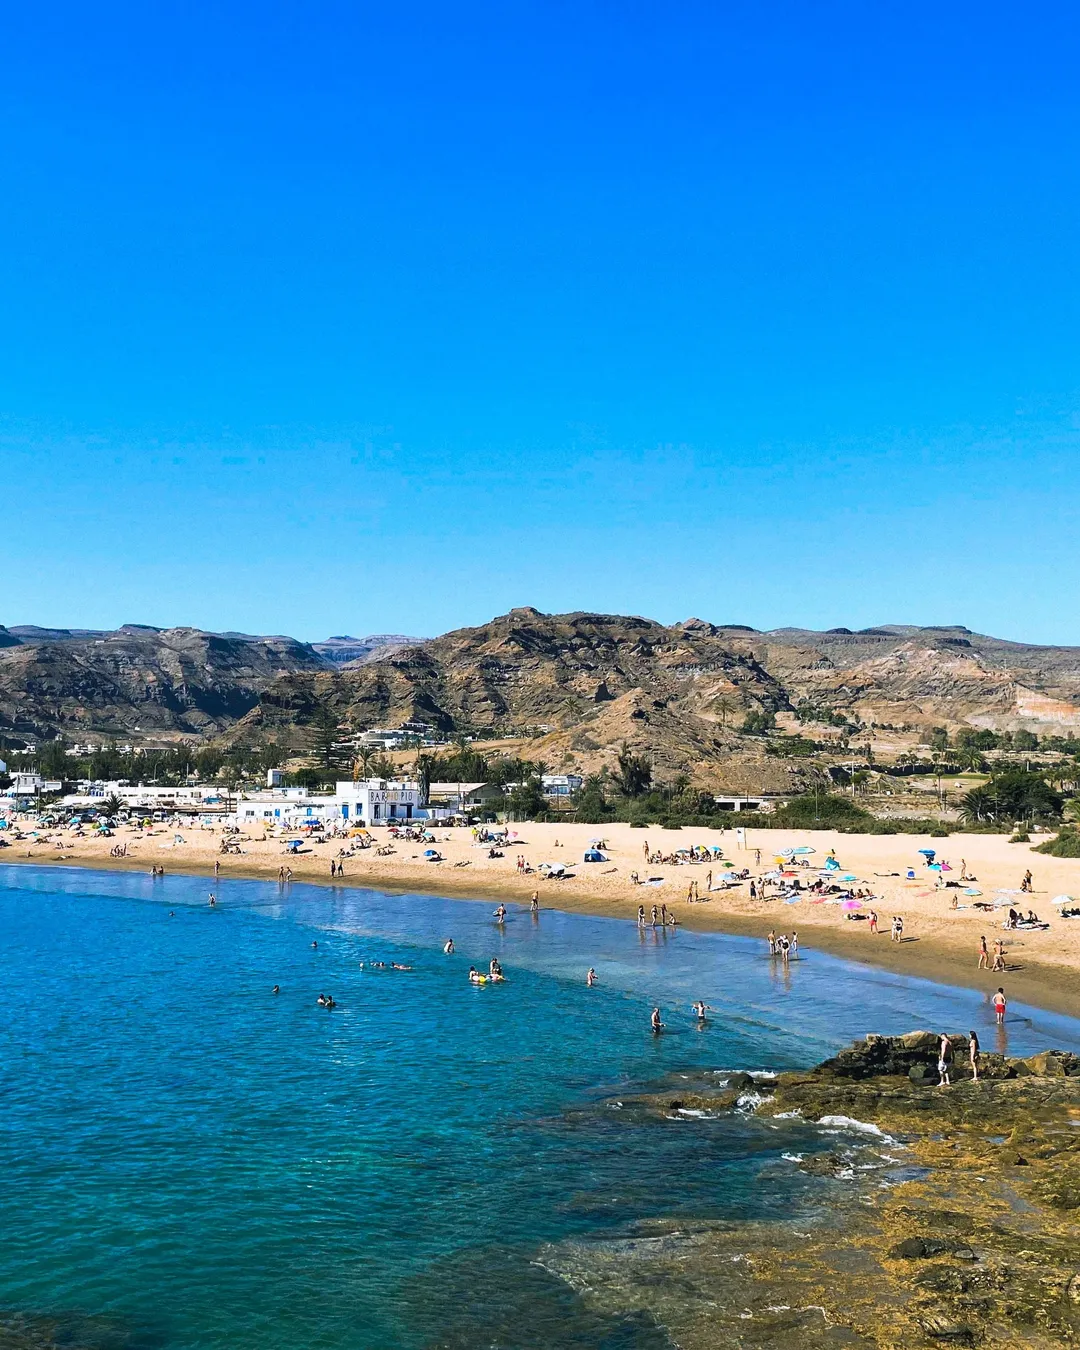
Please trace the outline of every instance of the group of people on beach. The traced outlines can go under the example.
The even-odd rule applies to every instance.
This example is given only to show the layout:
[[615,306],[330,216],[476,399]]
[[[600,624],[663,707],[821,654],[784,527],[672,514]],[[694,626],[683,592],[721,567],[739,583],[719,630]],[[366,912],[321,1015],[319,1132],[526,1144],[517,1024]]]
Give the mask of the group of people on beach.
[[655,928],[659,927],[664,929],[677,927],[678,921],[673,911],[669,911],[666,903],[661,903],[658,907],[655,903],[651,907],[651,917],[649,921],[646,920],[646,913],[644,905],[639,905],[637,912],[637,925],[640,930],[649,927]]
[[793,956],[798,957],[798,932],[793,930],[790,940],[786,934],[782,934],[778,937],[772,929],[767,936],[770,956],[779,957],[786,964]]

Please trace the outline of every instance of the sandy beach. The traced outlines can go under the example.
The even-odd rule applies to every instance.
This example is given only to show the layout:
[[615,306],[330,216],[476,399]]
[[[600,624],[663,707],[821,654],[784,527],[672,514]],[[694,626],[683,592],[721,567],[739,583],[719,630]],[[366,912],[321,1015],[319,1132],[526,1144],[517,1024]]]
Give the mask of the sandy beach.
[[[957,835],[948,839],[746,829],[746,848],[740,849],[734,829],[641,830],[628,825],[520,824],[501,858],[491,858],[467,828],[436,828],[436,845],[444,861],[425,861],[423,844],[398,840],[391,855],[377,856],[376,846],[343,859],[344,874],[332,884],[526,903],[537,890],[541,906],[632,919],[640,906],[666,905],[684,926],[756,936],[797,930],[803,952],[816,948],[917,976],[984,989],[988,996],[1002,983],[1010,997],[1059,1012],[1080,1016],[1080,920],[1061,920],[1051,900],[1063,892],[1080,898],[1080,861],[1046,857],[996,835]],[[241,854],[220,854],[221,833],[215,828],[186,827],[157,826],[151,831],[123,827],[113,838],[78,837],[58,830],[0,851],[0,860],[145,870],[157,865],[169,870],[211,874],[219,861],[222,875],[277,879],[280,867],[288,866],[296,880],[331,884],[330,865],[348,841],[304,844],[305,852],[287,857],[282,838],[240,838]],[[651,852],[668,855],[694,844],[722,847],[725,858],[757,875],[768,870],[779,850],[804,844],[816,850],[811,861],[820,865],[832,849],[844,870],[875,894],[881,928],[873,935],[866,920],[849,920],[841,906],[808,901],[751,900],[747,888],[705,891],[710,870],[716,887],[724,870],[720,864],[645,864],[645,842]],[[954,896],[963,907],[979,901],[1008,900],[1050,922],[1048,930],[1005,932],[1002,927],[1007,910],[951,909]],[[925,868],[919,849],[931,848],[954,869],[945,875],[958,881],[962,859],[981,896],[933,888],[938,874]],[[977,970],[979,936],[1006,941],[1006,975]],[[559,881],[516,871],[519,854],[535,869],[542,863],[563,863],[571,875]],[[605,863],[582,862],[589,840],[603,838]],[[904,942],[890,941],[889,922],[894,913],[905,918]],[[1001,896],[998,891],[1018,891],[1028,868],[1034,876],[1032,895]],[[634,885],[630,873],[663,880],[653,885]],[[696,881],[701,901],[687,904],[689,882]],[[127,847],[127,857],[110,856],[117,844]],[[375,845],[392,842],[379,830]],[[913,865],[915,881],[904,877]]]

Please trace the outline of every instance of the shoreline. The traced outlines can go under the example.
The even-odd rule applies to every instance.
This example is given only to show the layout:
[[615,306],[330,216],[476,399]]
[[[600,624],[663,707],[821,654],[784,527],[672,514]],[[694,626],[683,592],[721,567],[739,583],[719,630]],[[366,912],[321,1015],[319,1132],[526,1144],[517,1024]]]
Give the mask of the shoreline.
[[[763,911],[749,912],[726,905],[717,892],[718,905],[674,903],[681,928],[764,940],[770,928],[798,927],[803,952],[815,951],[900,975],[980,991],[988,997],[1002,983],[1010,999],[1053,1013],[1080,1019],[1080,992],[1075,965],[1029,957],[1002,975],[978,970],[971,959],[972,945],[951,940],[933,943],[913,934],[900,944],[890,941],[887,930],[871,937],[862,923],[842,926],[805,910],[795,916],[773,901]],[[478,871],[467,874],[431,865],[418,876],[405,877],[388,866],[374,866],[333,879],[310,864],[328,864],[330,852],[293,857],[294,881],[328,887],[375,890],[388,894],[438,896],[489,903],[493,900],[527,905],[534,890],[539,890],[542,909],[634,921],[640,887],[628,898],[609,896],[581,886],[589,874],[565,881],[542,882],[538,877]],[[174,863],[175,855],[160,856],[161,849],[121,858],[77,848],[60,857],[39,852],[15,857],[15,848],[0,853],[0,863],[120,871],[145,872],[149,861],[161,865]],[[223,854],[219,882],[235,879],[276,881],[278,862]],[[186,856],[167,870],[214,879],[213,857]],[[783,925],[783,918],[794,919],[794,924]]]

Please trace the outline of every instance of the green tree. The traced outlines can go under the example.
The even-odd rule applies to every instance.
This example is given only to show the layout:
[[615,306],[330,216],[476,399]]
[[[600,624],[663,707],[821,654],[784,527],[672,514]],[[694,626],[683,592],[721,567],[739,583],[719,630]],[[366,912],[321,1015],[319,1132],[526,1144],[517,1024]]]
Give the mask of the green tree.
[[547,804],[542,792],[539,780],[535,777],[530,777],[527,781],[514,787],[510,792],[507,805],[510,815],[519,820],[533,820],[546,812]]
[[636,798],[648,791],[652,781],[652,763],[646,756],[632,754],[624,743],[617,756],[616,767],[612,775],[612,783],[616,790],[627,798]]
[[311,754],[321,768],[328,770],[336,770],[341,768],[346,757],[341,745],[341,733],[337,719],[331,711],[325,708],[321,708],[313,721],[311,735]]
[[37,767],[39,774],[48,779],[63,779],[71,775],[72,762],[66,753],[68,747],[61,738],[40,744],[37,751]]
[[417,754],[414,764],[414,775],[420,789],[420,802],[421,806],[427,806],[429,801],[430,786],[432,781],[433,757],[429,755]]
[[575,822],[582,823],[596,824],[608,822],[614,818],[615,813],[605,797],[605,781],[602,775],[589,775],[573,800],[575,811]]
[[996,819],[997,803],[993,792],[985,787],[975,787],[965,794],[960,803],[960,817],[966,823],[971,824],[988,823]]

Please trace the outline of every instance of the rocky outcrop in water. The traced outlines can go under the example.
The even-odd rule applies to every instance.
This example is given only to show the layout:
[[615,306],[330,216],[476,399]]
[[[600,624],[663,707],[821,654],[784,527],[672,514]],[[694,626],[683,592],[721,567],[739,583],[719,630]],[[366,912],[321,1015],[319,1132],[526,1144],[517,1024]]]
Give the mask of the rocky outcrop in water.
[[647,1112],[661,1128],[677,1128],[678,1114],[692,1097],[695,1110],[754,1110],[780,1127],[794,1119],[818,1122],[831,1147],[789,1161],[822,1181],[822,1210],[792,1214],[791,1222],[654,1221],[604,1243],[560,1244],[541,1255],[546,1269],[560,1271],[597,1312],[645,1311],[684,1350],[710,1350],[714,1347],[861,1347],[888,1350],[953,1346],[1044,1350],[1080,1341],[1080,1059],[1052,1050],[1022,1059],[985,1055],[978,1083],[965,1074],[966,1043],[960,1036],[953,1086],[931,1087],[927,1069],[936,1066],[938,1035],[919,1030],[900,1037],[868,1036],[811,1071],[730,1084],[723,1075],[695,1080],[689,1094],[681,1081],[620,1103],[624,1110]]

